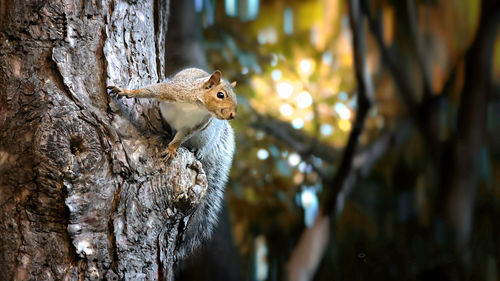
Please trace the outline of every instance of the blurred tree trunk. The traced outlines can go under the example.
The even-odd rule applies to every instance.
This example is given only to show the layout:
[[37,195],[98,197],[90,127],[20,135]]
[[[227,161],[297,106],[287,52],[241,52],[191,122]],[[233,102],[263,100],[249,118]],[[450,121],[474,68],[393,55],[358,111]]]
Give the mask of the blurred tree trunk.
[[184,228],[191,212],[205,192],[207,181],[201,165],[189,151],[181,149],[171,165],[166,165],[158,153],[168,142],[168,126],[162,122],[155,101],[108,98],[105,87],[112,84],[131,88],[157,82],[165,76],[165,39],[169,1],[34,1],[18,1],[0,0],[0,269],[0,280],[172,280],[176,249],[181,245]]
[[[375,37],[384,62],[389,70],[410,114],[427,144],[427,148],[439,172],[439,184],[440,198],[435,205],[441,214],[434,226],[433,252],[443,257],[441,263],[421,271],[422,280],[466,280],[470,265],[470,237],[472,231],[476,190],[479,183],[481,150],[484,148],[485,142],[488,100],[495,91],[492,80],[492,65],[493,50],[500,25],[500,2],[493,0],[482,0],[479,24],[473,42],[468,48],[463,59],[465,67],[463,87],[461,91],[459,108],[453,126],[453,133],[442,142],[435,126],[439,108],[436,104],[442,99],[446,98],[446,86],[441,93],[431,94],[424,78],[422,87],[424,91],[422,102],[417,102],[417,90],[411,86],[411,79],[388,46],[384,46],[379,20],[371,16],[375,13],[369,9],[369,2],[364,0],[365,12],[369,20],[370,30]],[[445,85],[454,84],[454,75],[450,74]],[[397,2],[404,6],[412,2]],[[421,67],[425,78],[425,67]],[[416,23],[408,23],[415,25],[414,30],[416,35]],[[440,222],[445,220],[445,228]]]
[[470,263],[470,237],[472,233],[475,201],[480,172],[480,163],[481,151],[485,144],[486,127],[487,121],[488,101],[494,92],[492,79],[493,65],[492,59],[495,40],[500,29],[500,2],[493,0],[482,0],[480,20],[475,39],[465,55],[465,79],[460,102],[459,110],[457,116],[457,129],[449,140],[445,156],[441,164],[443,187],[441,193],[441,211],[446,223],[453,242],[452,249],[457,258],[453,263],[439,273],[433,280],[465,280],[467,267]]
[[[440,195],[436,208],[441,212],[440,223],[443,218],[446,223],[444,229],[439,222],[434,240],[430,243],[437,255],[444,257],[440,263],[432,267],[422,269],[419,275],[422,280],[448,280],[453,281],[466,280],[470,264],[470,235],[472,231],[475,197],[480,171],[480,159],[485,140],[487,115],[487,103],[489,98],[495,91],[492,79],[492,64],[493,50],[500,27],[500,2],[493,0],[482,0],[480,20],[475,37],[464,58],[465,64],[464,84],[460,99],[460,106],[456,119],[456,129],[442,145],[437,131],[433,127],[437,123],[435,110],[440,99],[445,98],[446,93],[438,93],[434,96],[429,92],[424,94],[423,101],[419,102],[417,98],[417,91],[411,83],[411,77],[406,74],[401,63],[390,46],[386,46],[383,42],[381,21],[379,17],[382,13],[376,10],[370,1],[362,0],[348,1],[349,5],[351,28],[353,35],[353,50],[357,81],[362,93],[366,83],[363,78],[363,65],[360,60],[364,45],[362,41],[364,34],[364,16],[368,19],[370,30],[376,40],[383,61],[390,72],[411,118],[420,132],[436,167],[439,167]],[[305,230],[289,261],[288,268],[290,280],[312,280],[326,247],[325,237],[329,231],[326,220],[328,216],[318,217],[314,227]],[[357,141],[355,125],[345,150],[344,156],[335,176],[328,199],[333,203],[326,205],[326,209],[336,211],[330,207],[346,199],[344,190],[350,190],[356,181],[349,174],[356,174],[356,162],[354,151]],[[394,5],[408,5],[411,1],[401,1]],[[361,115],[357,109],[356,120]],[[431,91],[422,85],[424,91]],[[368,170],[372,164],[367,163]]]

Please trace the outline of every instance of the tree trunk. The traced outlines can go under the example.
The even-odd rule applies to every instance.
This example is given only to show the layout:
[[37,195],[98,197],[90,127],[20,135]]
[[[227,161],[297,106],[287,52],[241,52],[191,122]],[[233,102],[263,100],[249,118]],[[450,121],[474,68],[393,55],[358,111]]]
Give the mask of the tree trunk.
[[169,141],[169,127],[162,122],[156,101],[109,98],[105,89],[107,85],[134,88],[157,82],[165,76],[165,39],[169,1],[55,1],[22,1],[0,0],[0,269],[0,280],[172,280],[176,250],[182,242],[183,231],[191,213],[205,193],[207,182],[202,166],[189,151],[181,148],[171,164],[166,164],[159,154]]

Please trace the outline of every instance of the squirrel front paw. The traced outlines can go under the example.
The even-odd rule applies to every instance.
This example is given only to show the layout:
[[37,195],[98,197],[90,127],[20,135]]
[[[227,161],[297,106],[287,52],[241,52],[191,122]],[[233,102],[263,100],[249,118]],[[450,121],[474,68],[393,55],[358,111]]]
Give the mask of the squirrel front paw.
[[170,146],[168,146],[161,154],[162,157],[169,163],[175,158],[176,154],[176,149]]
[[114,95],[121,96],[130,97],[125,91],[124,89],[119,88],[115,86],[109,86],[106,88],[109,92],[109,94]]

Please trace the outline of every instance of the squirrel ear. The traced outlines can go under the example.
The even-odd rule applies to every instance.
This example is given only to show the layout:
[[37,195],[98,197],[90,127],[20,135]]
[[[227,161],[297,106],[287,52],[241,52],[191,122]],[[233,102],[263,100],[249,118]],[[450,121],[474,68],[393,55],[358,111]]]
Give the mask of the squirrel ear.
[[213,72],[210,77],[206,84],[206,88],[210,88],[214,86],[219,84],[221,79],[221,72],[218,70],[217,70]]
[[237,84],[236,80],[235,82],[234,80],[231,84],[232,87],[235,87]]

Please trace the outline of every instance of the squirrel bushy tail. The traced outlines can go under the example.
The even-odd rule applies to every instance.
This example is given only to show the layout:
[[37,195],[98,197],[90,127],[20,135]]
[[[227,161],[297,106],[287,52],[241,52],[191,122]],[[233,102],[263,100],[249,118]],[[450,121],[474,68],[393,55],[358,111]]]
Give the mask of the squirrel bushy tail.
[[[233,130],[227,121],[213,119],[211,125],[205,130],[188,141],[187,146],[197,148],[197,142],[204,142],[205,146],[196,153],[201,162],[208,179],[208,189],[205,197],[189,219],[181,248],[177,253],[180,259],[194,252],[202,244],[209,240],[217,224],[219,215],[224,199],[224,191],[231,165],[235,147]],[[211,140],[210,145],[206,145],[206,139],[208,136]]]

